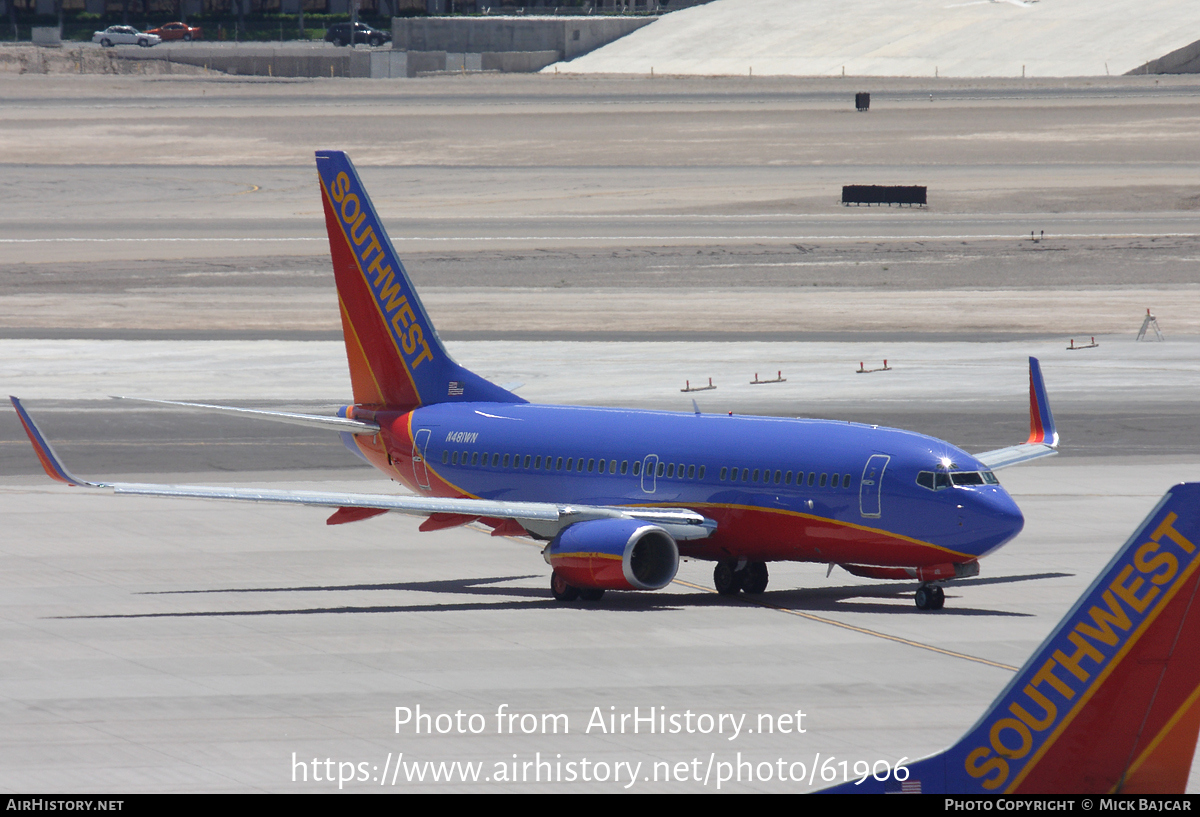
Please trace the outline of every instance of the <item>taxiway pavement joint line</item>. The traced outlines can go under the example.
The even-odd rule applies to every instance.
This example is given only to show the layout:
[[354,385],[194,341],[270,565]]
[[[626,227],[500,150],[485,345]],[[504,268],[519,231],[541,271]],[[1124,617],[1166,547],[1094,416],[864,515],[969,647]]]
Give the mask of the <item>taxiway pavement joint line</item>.
[[[518,241],[561,242],[593,241],[600,242],[657,241],[720,241],[763,240],[793,242],[836,241],[903,241],[974,240],[1029,240],[1022,234],[948,234],[926,235],[885,234],[879,235],[789,235],[785,234],[763,235],[631,235],[551,236],[392,236],[393,243],[416,242],[514,242]],[[0,244],[107,243],[192,243],[215,242],[323,242],[326,238],[317,236],[273,237],[212,237],[170,237],[148,238],[122,237],[71,237],[18,239],[10,238],[0,239]],[[1054,235],[1053,239],[1112,239],[1197,238],[1197,233],[1071,233]]]
[[[962,659],[1009,671],[1016,672],[1019,668],[983,658],[946,649],[900,637],[860,627],[798,610],[787,608],[756,600],[742,598],[744,602],[866,635],[934,652],[951,657]],[[715,589],[691,583],[677,578],[672,583],[711,593],[717,593]]]

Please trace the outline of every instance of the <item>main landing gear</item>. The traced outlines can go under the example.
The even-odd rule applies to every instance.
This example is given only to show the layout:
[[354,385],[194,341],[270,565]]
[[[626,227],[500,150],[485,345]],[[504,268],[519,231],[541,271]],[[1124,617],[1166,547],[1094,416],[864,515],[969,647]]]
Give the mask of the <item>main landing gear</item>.
[[941,586],[932,584],[924,584],[917,588],[915,596],[915,602],[918,609],[923,610],[940,610],[944,607],[945,599],[944,589]]
[[560,602],[570,602],[580,599],[591,602],[598,601],[602,598],[605,592],[604,588],[579,588],[569,584],[558,572],[554,571],[551,577],[551,590],[555,599]]
[[766,562],[752,561],[741,563],[741,568],[736,560],[719,561],[714,569],[714,584],[719,594],[729,596],[736,596],[739,591],[755,595],[764,593],[769,580],[769,575]]

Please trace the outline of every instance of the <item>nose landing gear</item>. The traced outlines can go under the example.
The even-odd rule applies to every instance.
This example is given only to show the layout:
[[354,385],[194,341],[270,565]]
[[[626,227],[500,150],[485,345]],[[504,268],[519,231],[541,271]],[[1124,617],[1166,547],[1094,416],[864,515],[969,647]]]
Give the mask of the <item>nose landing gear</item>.
[[918,609],[923,610],[939,610],[944,607],[945,599],[944,589],[941,586],[932,584],[923,584],[917,590],[915,596],[915,602]]

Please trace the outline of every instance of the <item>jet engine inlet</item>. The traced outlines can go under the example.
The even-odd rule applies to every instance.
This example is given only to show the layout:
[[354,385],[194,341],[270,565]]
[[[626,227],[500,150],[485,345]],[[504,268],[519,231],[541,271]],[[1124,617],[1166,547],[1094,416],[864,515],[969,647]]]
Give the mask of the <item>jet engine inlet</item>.
[[598,519],[578,523],[563,530],[547,547],[547,558],[554,569],[569,584],[578,588],[654,590],[662,588],[673,579],[678,569],[679,555],[675,540],[663,528],[639,520],[627,519]]

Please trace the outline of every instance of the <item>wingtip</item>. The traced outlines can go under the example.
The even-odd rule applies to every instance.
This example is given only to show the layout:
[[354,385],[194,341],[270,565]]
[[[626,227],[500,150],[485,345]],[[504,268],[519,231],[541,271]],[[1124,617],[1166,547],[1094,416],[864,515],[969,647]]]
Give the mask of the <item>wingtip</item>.
[[1030,398],[1030,435],[1027,443],[1041,443],[1056,449],[1059,442],[1059,437],[1051,410],[1039,360],[1035,357],[1029,356]]
[[75,486],[86,485],[91,487],[98,484],[82,480],[72,474],[65,466],[41,431],[21,403],[18,397],[10,395],[10,400],[18,414],[19,419],[47,476],[56,481]]

